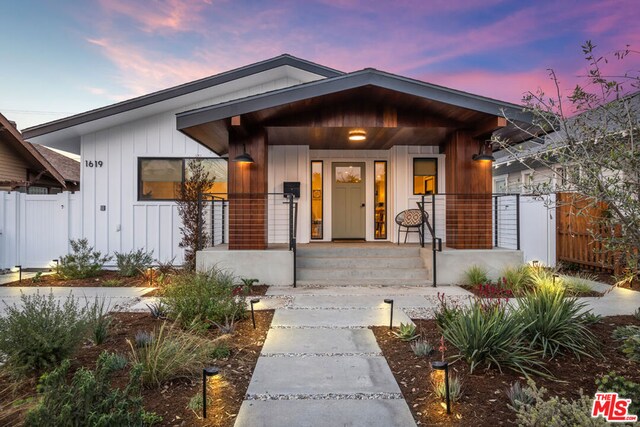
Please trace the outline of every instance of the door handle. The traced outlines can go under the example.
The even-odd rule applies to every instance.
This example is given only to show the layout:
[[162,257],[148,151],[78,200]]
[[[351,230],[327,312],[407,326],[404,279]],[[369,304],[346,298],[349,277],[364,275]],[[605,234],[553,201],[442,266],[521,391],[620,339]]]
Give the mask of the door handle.
[[365,207],[365,203],[363,203],[362,202],[361,207]]

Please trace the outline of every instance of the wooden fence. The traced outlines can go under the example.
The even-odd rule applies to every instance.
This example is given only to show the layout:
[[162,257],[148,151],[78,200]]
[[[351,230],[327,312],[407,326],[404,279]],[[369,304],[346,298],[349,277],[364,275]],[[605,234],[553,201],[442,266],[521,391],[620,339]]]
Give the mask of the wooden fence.
[[594,206],[586,197],[573,193],[558,193],[557,197],[556,212],[556,256],[558,262],[573,263],[587,268],[616,274],[620,274],[620,267],[616,256],[611,252],[606,250],[603,244],[592,237],[592,233],[603,235],[608,235],[610,232],[599,225],[597,220],[607,208],[606,204],[600,202]]

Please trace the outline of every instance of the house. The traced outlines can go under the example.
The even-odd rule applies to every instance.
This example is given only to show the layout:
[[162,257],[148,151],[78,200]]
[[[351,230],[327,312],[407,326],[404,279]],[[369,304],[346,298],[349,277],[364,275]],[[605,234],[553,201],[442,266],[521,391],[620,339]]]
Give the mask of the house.
[[[470,263],[490,263],[493,267],[522,261],[516,210],[497,216],[494,206],[491,162],[483,161],[491,147],[486,143],[494,133],[519,144],[526,137],[506,122],[504,115],[522,125],[532,121],[520,106],[372,69],[345,73],[288,55],[282,56],[158,92],[27,129],[23,134],[32,142],[81,154],[82,235],[103,252],[125,251],[144,246],[162,261],[181,260],[179,219],[174,201],[185,176],[188,159],[200,157],[216,179],[216,187],[202,201],[207,213],[206,227],[209,237],[198,254],[199,268],[223,265],[244,276],[251,276],[272,284],[291,284],[296,278],[296,258],[303,251],[332,248],[329,242],[352,242],[361,254],[371,247],[390,254],[407,237],[394,220],[398,213],[420,206],[429,216],[425,249],[414,244],[421,240],[417,232],[408,236],[428,271],[439,270],[442,284],[450,280],[454,265],[456,274]],[[433,239],[446,249],[437,254],[430,249]],[[510,242],[497,232],[509,226]]]
[[64,190],[74,191],[78,189],[79,177],[79,163],[44,147],[35,146],[24,140],[14,123],[10,121],[0,113],[0,191],[17,191],[32,194],[54,194]]

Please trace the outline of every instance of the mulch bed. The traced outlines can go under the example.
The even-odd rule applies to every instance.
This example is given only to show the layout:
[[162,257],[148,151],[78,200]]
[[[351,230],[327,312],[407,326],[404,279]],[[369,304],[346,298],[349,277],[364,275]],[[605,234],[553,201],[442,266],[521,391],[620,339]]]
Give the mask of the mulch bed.
[[[441,337],[434,320],[414,320],[421,335],[437,348],[428,358],[415,356],[409,344],[398,339],[385,327],[372,327],[373,331],[418,425],[433,425],[485,426],[515,424],[515,413],[507,407],[508,401],[504,391],[514,382],[519,381],[525,386],[526,378],[509,370],[501,373],[496,370],[477,370],[471,375],[467,364],[463,361],[458,361],[450,365],[451,372],[463,379],[463,394],[459,403],[452,403],[452,415],[448,416],[440,401],[436,399],[431,389],[430,380],[431,371],[430,362],[441,358],[438,348]],[[614,370],[633,382],[640,382],[640,364],[628,360],[619,349],[620,343],[611,338],[611,333],[617,326],[634,324],[640,326],[640,322],[632,316],[604,317],[600,323],[594,325],[590,328],[602,345],[603,357],[578,359],[571,355],[560,356],[545,364],[556,380],[534,378],[537,385],[545,387],[548,391],[546,397],[557,395],[572,399],[578,398],[580,388],[588,395],[592,395],[596,392],[595,378]],[[446,358],[454,355],[457,350],[447,343]]]
[[[201,413],[197,414],[187,408],[188,401],[195,395],[202,392],[201,377],[169,382],[160,388],[142,389],[143,399],[145,409],[161,415],[163,419],[159,426],[213,426],[222,427],[233,426],[247,389],[256,363],[265,340],[273,315],[273,310],[255,311],[256,329],[253,328],[251,317],[237,323],[236,329],[228,342],[231,352],[228,358],[216,361],[214,365],[220,368],[220,375],[209,381],[213,384],[214,402],[209,408],[207,420],[202,420]],[[89,345],[78,350],[72,360],[72,371],[82,367],[95,368],[97,357],[104,350],[128,355],[130,348],[125,339],[133,340],[137,331],[151,331],[160,327],[163,320],[153,319],[148,313],[114,313],[114,322],[107,341],[99,346]],[[21,425],[22,412],[4,412],[18,396],[23,396],[31,390],[35,390],[35,380],[32,379],[23,383],[22,388],[12,395],[7,390],[13,379],[6,377],[0,377],[0,415],[0,426]],[[114,380],[114,386],[124,386],[128,380],[128,372],[121,372]],[[212,339],[221,336],[217,330],[207,332]]]
[[[479,285],[474,286],[472,285],[458,285],[462,288],[472,293],[477,297],[489,297],[486,293],[481,290]],[[600,292],[594,291],[588,292],[582,292],[570,295],[570,296],[575,297],[602,297],[604,294]],[[490,296],[490,297],[501,298],[509,297],[510,298],[515,296],[505,293],[507,292],[502,292]],[[516,298],[519,295],[515,295]]]
[[35,282],[33,278],[23,279],[22,282],[16,281],[7,283],[1,286],[18,287],[16,286],[25,287],[146,287],[151,286],[148,278],[141,275],[130,277],[123,277],[117,271],[107,270],[102,270],[98,276],[89,278],[66,280],[58,278],[56,274],[51,274],[43,275]]

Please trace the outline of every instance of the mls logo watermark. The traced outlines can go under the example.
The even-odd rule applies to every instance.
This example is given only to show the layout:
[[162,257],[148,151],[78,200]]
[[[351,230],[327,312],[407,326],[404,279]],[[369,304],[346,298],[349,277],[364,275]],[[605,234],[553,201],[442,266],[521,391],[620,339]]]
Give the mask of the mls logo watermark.
[[637,415],[628,415],[628,408],[631,403],[631,399],[627,399],[619,398],[618,393],[612,392],[608,393],[596,393],[592,408],[591,416],[594,417],[603,416],[607,422],[626,422],[630,421],[634,422],[638,420]]

